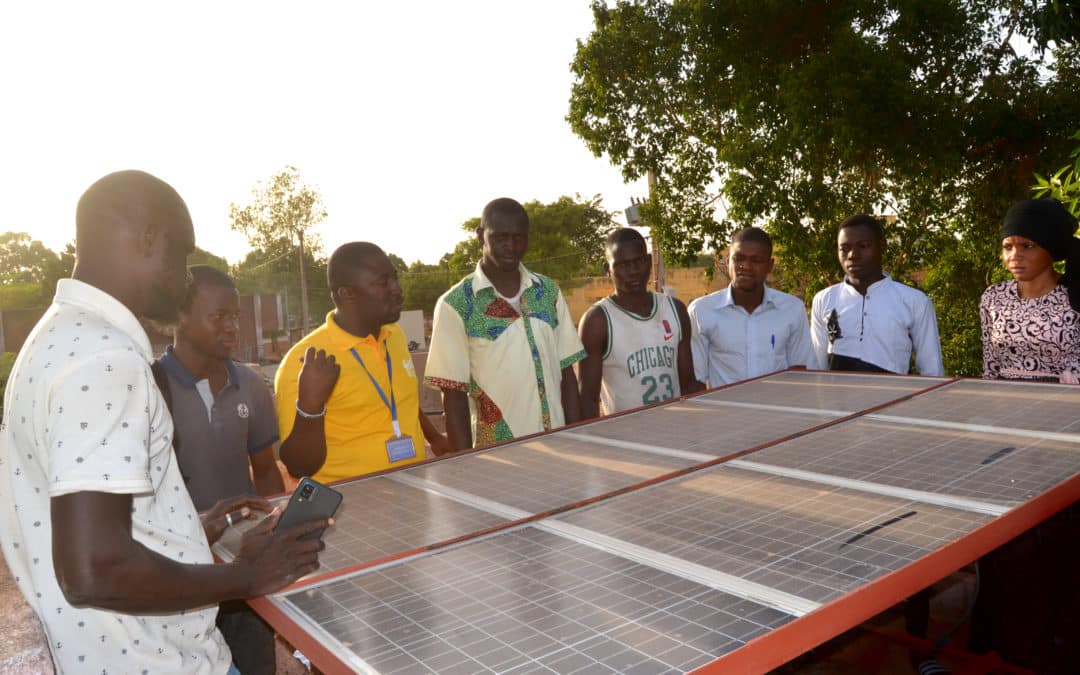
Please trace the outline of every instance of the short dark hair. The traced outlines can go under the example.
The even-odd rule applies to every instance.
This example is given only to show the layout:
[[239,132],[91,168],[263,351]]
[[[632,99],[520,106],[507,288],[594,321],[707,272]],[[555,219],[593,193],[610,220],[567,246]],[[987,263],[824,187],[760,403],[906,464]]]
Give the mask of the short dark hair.
[[498,198],[488,203],[483,209],[481,219],[481,227],[486,228],[489,222],[494,218],[523,221],[525,225],[529,225],[529,220],[527,212],[521,204],[515,200],[510,198]]
[[760,243],[767,246],[771,255],[773,248],[773,243],[769,234],[762,229],[757,227],[747,227],[737,231],[732,235],[731,244],[746,242]]
[[370,242],[351,242],[339,246],[330,256],[327,266],[327,280],[332,296],[336,294],[336,290],[341,287],[350,285],[352,272],[360,268],[367,268],[373,257],[387,255],[380,247]]
[[860,227],[865,227],[869,229],[879,241],[884,242],[885,238],[882,223],[876,218],[867,214],[857,214],[848,217],[841,223],[839,229],[842,230],[847,228]]
[[647,254],[648,250],[647,244],[643,235],[635,229],[629,228],[620,228],[613,231],[606,237],[604,249],[606,257],[616,245],[627,243],[638,243]]
[[200,288],[207,287],[216,287],[236,291],[235,283],[227,273],[208,265],[195,265],[188,268],[188,277],[185,296],[179,308],[184,311],[189,310]]
[[80,197],[76,210],[76,248],[79,256],[107,252],[113,240],[108,236],[118,227],[144,224],[158,220],[167,221],[178,214],[189,215],[186,205],[176,190],[164,181],[146,172],[135,170],[126,170],[109,174],[94,182]]

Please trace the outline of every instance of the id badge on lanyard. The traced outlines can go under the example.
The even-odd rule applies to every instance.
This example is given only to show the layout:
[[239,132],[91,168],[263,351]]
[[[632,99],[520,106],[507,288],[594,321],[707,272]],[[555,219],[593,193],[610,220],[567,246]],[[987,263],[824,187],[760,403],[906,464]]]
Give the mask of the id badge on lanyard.
[[386,363],[390,388],[390,397],[388,398],[378,383],[373,377],[355,348],[350,349],[351,353],[365,371],[374,387],[391,414],[394,435],[385,442],[389,462],[392,463],[415,458],[416,454],[415,447],[411,436],[402,434],[398,418],[395,398],[392,385],[392,367],[388,344],[384,341],[384,350],[386,354]]

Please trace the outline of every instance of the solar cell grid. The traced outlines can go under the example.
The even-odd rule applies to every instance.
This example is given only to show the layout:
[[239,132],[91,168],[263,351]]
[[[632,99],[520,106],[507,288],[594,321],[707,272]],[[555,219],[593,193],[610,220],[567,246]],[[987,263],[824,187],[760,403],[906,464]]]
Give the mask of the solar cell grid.
[[1075,412],[1080,409],[1080,388],[1050,384],[1024,384],[979,380],[963,380],[905,402],[890,407],[882,412],[888,415],[1008,428],[1060,432],[1080,432],[1080,417]]
[[720,456],[747,449],[766,442],[811,428],[826,422],[829,418],[811,414],[712,406],[690,399],[573,429],[575,433]]
[[[1003,520],[1027,523],[1031,505],[1011,509],[1080,472],[1080,446],[1066,434],[1038,437],[1037,432],[1076,432],[1080,388],[836,373],[787,372],[695,397],[479,452],[343,485],[346,506],[328,537],[327,570],[410,551],[635,485],[639,489],[560,515],[278,594],[273,601],[335,651],[382,672],[685,672],[716,659],[800,615],[805,620],[864,596],[846,594],[870,582],[908,586],[905,575],[884,576],[956,541],[1003,513]],[[935,387],[909,400],[754,452],[736,461],[646,487],[638,484],[715,457],[742,451]],[[966,546],[950,547],[946,559],[963,565]],[[232,528],[222,550],[236,549],[238,531]],[[969,538],[985,546],[992,526]],[[918,425],[922,417],[954,426]],[[957,423],[998,429],[958,428]]]
[[562,438],[557,434],[441,462],[410,468],[406,473],[434,484],[460,490],[531,513],[539,513],[639,483],[693,464],[690,460],[627,451],[581,440]]
[[[686,672],[791,619],[788,615],[528,526],[393,566],[289,593],[283,600],[321,624],[323,630],[380,672],[474,673],[479,672],[544,673],[604,672],[641,673]],[[503,561],[479,570],[473,568],[476,559]]]
[[[374,477],[334,486],[344,497],[335,518],[335,525],[325,532],[326,549],[320,556],[320,573],[332,571],[472,533],[505,522],[502,518],[451,500],[431,492],[400,484],[385,477]],[[229,529],[215,547],[215,551],[225,561],[233,559],[238,551],[242,533],[259,521],[247,521]],[[288,499],[283,497],[273,503],[283,505]]]
[[788,371],[757,380],[742,383],[706,394],[702,398],[717,401],[729,401],[828,410],[859,411],[894,400],[906,394],[911,394],[944,381],[944,378],[908,378],[886,375],[840,373],[809,371]]
[[897,423],[858,419],[758,451],[745,458],[753,462],[793,468],[895,486],[969,498],[997,504],[1010,505],[1024,501],[1080,471],[1080,446],[1061,442],[983,433],[909,426]]
[[[988,516],[784,478],[760,475],[723,466],[622,496],[559,518],[568,523],[589,529],[818,602],[827,601],[951,541],[989,520]],[[871,529],[902,515],[900,519],[878,529]]]

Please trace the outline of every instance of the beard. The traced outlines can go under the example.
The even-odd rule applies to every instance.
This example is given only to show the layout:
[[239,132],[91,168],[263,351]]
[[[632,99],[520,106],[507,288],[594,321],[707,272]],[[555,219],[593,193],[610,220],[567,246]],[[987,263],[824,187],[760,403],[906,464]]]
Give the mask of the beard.
[[150,286],[149,298],[144,313],[144,317],[160,324],[173,325],[178,321],[179,317],[178,311],[179,303],[176,297],[163,286],[158,284],[154,284]]

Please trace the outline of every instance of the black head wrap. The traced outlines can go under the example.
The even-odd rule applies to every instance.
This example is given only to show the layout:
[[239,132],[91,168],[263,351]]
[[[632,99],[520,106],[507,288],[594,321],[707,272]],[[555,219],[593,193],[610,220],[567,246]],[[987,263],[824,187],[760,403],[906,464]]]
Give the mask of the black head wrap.
[[1048,252],[1055,261],[1066,260],[1066,272],[1059,282],[1067,287],[1071,307],[1080,312],[1080,240],[1073,236],[1079,223],[1057,199],[1048,198],[1035,200],[1025,200],[1013,205],[1005,215],[1001,232],[1001,239],[1010,236],[1020,236],[1032,240]]

